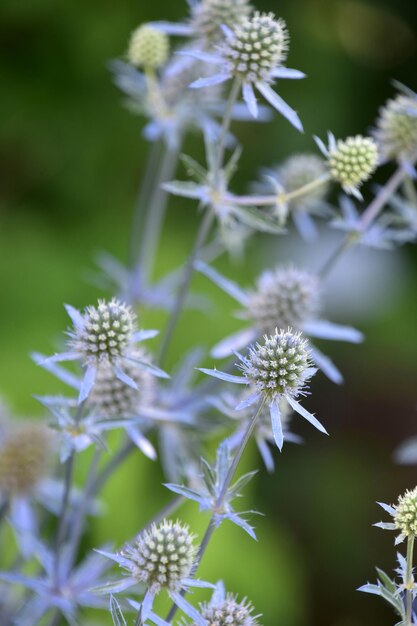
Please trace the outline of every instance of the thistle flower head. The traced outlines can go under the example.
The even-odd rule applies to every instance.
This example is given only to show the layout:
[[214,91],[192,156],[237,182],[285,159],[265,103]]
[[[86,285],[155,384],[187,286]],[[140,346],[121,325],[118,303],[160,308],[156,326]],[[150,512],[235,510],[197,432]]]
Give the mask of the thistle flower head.
[[2,438],[0,442],[0,492],[7,497],[30,494],[47,472],[51,441],[51,434],[48,428],[42,424],[24,422],[18,425],[6,424],[1,432]]
[[417,487],[412,490],[407,490],[401,497],[400,495],[397,505],[393,508],[395,509],[394,518],[394,522],[396,529],[400,530],[402,536],[417,536]]
[[[291,156],[281,165],[276,169],[278,180],[286,192],[291,192],[296,190],[325,176],[327,172],[327,168],[323,159],[314,154],[304,153],[299,153]],[[307,194],[290,202],[291,208],[307,208],[313,204],[324,199],[328,191],[328,184],[323,184],[314,188]]]
[[169,41],[166,34],[148,25],[143,25],[134,30],[131,36],[127,53],[128,61],[134,66],[152,69],[157,69],[166,63],[169,53]]
[[238,24],[242,23],[245,18],[249,17],[252,7],[249,0],[204,0],[194,5],[192,9],[191,27],[198,37],[211,41],[216,41],[222,37],[221,26],[224,25],[230,28],[234,28]]
[[265,335],[262,343],[257,343],[249,349],[247,357],[243,358],[239,366],[245,376],[256,389],[270,401],[276,400],[285,395],[295,398],[303,389],[307,380],[311,375],[310,351],[307,340],[302,337],[300,333],[294,332],[290,329],[286,330],[276,330],[275,335]]
[[240,602],[235,594],[228,593],[225,598],[217,602],[204,603],[200,605],[200,611],[202,616],[210,626],[258,626],[257,616],[253,616],[254,606],[245,598]]
[[406,95],[400,94],[393,99],[390,99],[380,110],[376,128],[374,132],[374,136],[377,142],[382,157],[387,160],[394,159],[407,159],[416,155],[417,151],[417,100]]
[[133,340],[133,335],[136,329],[136,316],[130,307],[116,299],[109,301],[99,300],[97,306],[87,306],[82,317],[82,324],[75,326],[70,334],[71,338],[70,344],[83,358],[86,363],[91,364],[112,363],[124,355],[126,349]]
[[[155,377],[147,370],[138,368],[133,365],[126,364],[124,369],[126,374],[137,384],[137,390],[123,383],[115,374],[108,362],[105,361],[99,365],[94,386],[88,400],[88,405],[92,407],[101,415],[108,417],[120,417],[136,415],[141,406],[149,406],[155,397],[156,388]],[[145,350],[137,348],[133,354],[139,361],[150,362],[151,358]]]
[[340,183],[347,193],[352,193],[364,182],[370,177],[377,167],[378,159],[378,152],[376,142],[371,138],[358,135],[354,137],[349,137],[345,140],[339,140],[331,145],[328,157],[328,164],[332,178]]
[[231,35],[223,45],[223,55],[226,60],[229,72],[246,82],[255,83],[259,81],[270,81],[273,71],[282,65],[286,58],[289,38],[285,22],[281,19],[276,19],[272,13],[261,13],[257,12],[251,17],[247,17],[239,24],[233,28]]
[[172,592],[179,591],[182,586],[182,581],[190,575],[196,554],[196,548],[193,543],[195,536],[190,533],[188,526],[169,520],[165,520],[158,525],[154,524],[149,529],[142,532],[137,538],[134,544],[127,547],[122,553],[122,557],[130,562],[128,566],[132,576],[139,582],[144,582],[151,593],[158,593],[164,588]]
[[253,320],[260,332],[273,336],[276,328],[281,329],[289,327],[300,328],[303,322],[313,318],[318,314],[320,307],[320,290],[317,276],[290,266],[286,268],[278,268],[262,273],[257,283],[257,288],[249,298],[247,314],[249,318]]

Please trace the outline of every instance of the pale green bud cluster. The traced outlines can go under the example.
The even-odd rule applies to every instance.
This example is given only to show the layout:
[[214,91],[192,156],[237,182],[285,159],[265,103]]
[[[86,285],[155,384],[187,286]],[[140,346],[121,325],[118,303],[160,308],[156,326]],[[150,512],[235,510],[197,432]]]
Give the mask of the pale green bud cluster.
[[222,24],[233,29],[252,13],[252,7],[249,0],[202,0],[192,8],[192,15],[191,24],[193,31],[200,37],[207,40],[214,41],[224,38],[221,28]]
[[150,529],[142,532],[138,537],[133,545],[129,546],[122,552],[122,556],[126,558],[132,562],[132,574],[139,582],[143,582],[152,593],[159,593],[161,589],[165,588],[171,591],[179,591],[182,586],[182,581],[190,575],[196,554],[196,548],[193,542],[196,537],[189,532],[189,527],[178,522],[173,522],[169,520],[164,520],[159,525],[153,524]]
[[345,140],[339,140],[334,148],[330,150],[328,161],[330,172],[334,180],[338,181],[342,186],[348,190],[357,188],[370,177],[377,167],[378,159],[378,152],[376,142],[371,138],[358,135],[353,137],[349,137]]
[[47,472],[49,458],[51,450],[51,432],[44,424],[25,422],[17,425],[6,424],[2,430],[2,439],[0,443],[0,492],[7,497],[30,494]]
[[253,82],[269,80],[272,71],[282,65],[285,60],[288,47],[289,37],[285,22],[281,19],[276,20],[273,13],[268,14],[256,12],[251,18],[247,18],[240,24],[233,29],[233,37],[228,38],[223,48],[223,54],[227,61],[228,68],[230,72],[246,81]]
[[74,328],[72,334],[73,338],[70,343],[75,350],[81,354],[87,363],[99,364],[105,362],[111,363],[124,355],[126,349],[131,342],[136,328],[136,316],[130,306],[114,298],[110,301],[99,300],[97,306],[90,306],[85,309],[83,316],[83,326]]
[[127,53],[128,61],[133,65],[139,67],[153,69],[157,69],[165,64],[169,55],[169,40],[166,34],[148,25],[142,25],[135,30],[131,36]]
[[307,371],[311,364],[310,359],[310,351],[307,340],[303,338],[300,333],[295,333],[290,330],[286,331],[281,330],[272,335],[265,335],[262,343],[258,343],[249,349],[249,353],[240,366],[244,374],[255,387],[270,400],[274,400],[285,394],[295,397],[304,386],[308,373]]
[[320,308],[320,288],[317,276],[290,266],[266,271],[261,274],[257,283],[257,289],[251,294],[248,305],[247,316],[251,319],[262,334],[274,335],[276,328],[281,329],[289,327],[300,329],[303,322],[316,318]]
[[215,604],[210,603],[200,605],[200,611],[202,616],[207,622],[208,626],[258,626],[259,623],[253,613],[253,605],[245,599],[238,601],[237,596],[228,593],[225,599]]
[[417,156],[417,101],[407,96],[399,94],[396,98],[390,100],[381,108],[374,135],[378,145],[382,157],[387,160],[394,159],[407,159]]
[[407,490],[404,495],[399,497],[398,504],[394,507],[395,509],[394,522],[397,529],[401,531],[402,534],[408,537],[417,535],[417,487],[412,490]]

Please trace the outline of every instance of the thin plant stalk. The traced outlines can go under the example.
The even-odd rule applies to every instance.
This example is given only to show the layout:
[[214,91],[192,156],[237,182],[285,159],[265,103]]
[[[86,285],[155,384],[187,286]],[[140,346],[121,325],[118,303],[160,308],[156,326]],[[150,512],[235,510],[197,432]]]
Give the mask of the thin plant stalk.
[[407,174],[403,167],[400,165],[368,206],[360,218],[358,226],[354,232],[347,234],[323,266],[319,272],[321,278],[326,278],[344,252],[350,248],[371,225],[378,216],[389,200],[404,180]]
[[216,170],[214,173],[214,179],[216,187],[218,187],[220,182],[220,172],[223,166],[224,157],[226,146],[226,140],[230,128],[232,117],[233,109],[237,99],[241,85],[240,79],[235,79],[232,85],[224,114],[220,135],[218,142],[218,149],[216,163]]
[[[249,424],[239,445],[236,450],[232,463],[226,476],[218,497],[213,507],[212,515],[209,523],[198,550],[193,570],[193,574],[195,575],[214,532],[217,527],[216,519],[218,512],[222,509],[226,495],[235,474],[240,461],[248,443],[250,440],[259,417],[264,407],[266,400],[262,399],[256,412]],[[174,602],[167,616],[166,620],[169,624],[175,616],[178,608]],[[181,592],[182,597],[186,595],[186,591],[184,588]]]
[[405,595],[405,626],[413,626],[412,614],[413,598],[414,577],[413,576],[413,561],[414,539],[415,539],[414,535],[409,535],[407,543],[407,562],[406,573],[405,586],[406,590]]
[[57,530],[54,548],[55,559],[54,566],[55,578],[58,585],[59,583],[59,575],[60,553],[61,548],[66,536],[68,524],[69,510],[70,495],[73,483],[74,475],[75,457],[75,453],[73,450],[66,462],[65,467],[64,490]]

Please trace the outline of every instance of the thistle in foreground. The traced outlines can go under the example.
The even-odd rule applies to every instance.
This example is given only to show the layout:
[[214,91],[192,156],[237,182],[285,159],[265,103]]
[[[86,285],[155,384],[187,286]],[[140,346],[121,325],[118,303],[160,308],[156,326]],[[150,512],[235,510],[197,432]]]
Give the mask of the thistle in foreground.
[[254,88],[258,90],[270,104],[292,124],[299,131],[303,130],[301,122],[296,112],[271,88],[271,84],[277,79],[299,79],[305,76],[301,71],[283,67],[287,54],[289,38],[285,22],[281,19],[276,19],[273,13],[263,13],[255,12],[253,16],[245,18],[241,23],[231,28],[224,27],[225,39],[218,47],[219,54],[199,52],[192,53],[195,57],[212,64],[221,66],[221,71],[208,78],[199,79],[190,85],[194,89],[222,83],[232,79],[238,82],[242,89],[243,97],[253,118],[258,117],[258,106]]
[[194,543],[195,537],[186,525],[166,519],[158,524],[154,524],[147,530],[141,532],[133,544],[129,545],[118,554],[114,554],[97,550],[102,555],[113,560],[128,572],[128,576],[115,583],[111,583],[100,588],[96,589],[97,593],[117,593],[139,584],[144,585],[146,590],[141,606],[141,618],[144,623],[151,612],[155,596],[164,589],[180,609],[200,626],[207,626],[196,609],[185,600],[180,593],[182,589],[192,586],[199,587],[209,587],[213,585],[192,578],[192,572],[197,552],[197,548]]
[[47,366],[56,362],[65,361],[80,361],[85,371],[79,394],[79,403],[83,402],[89,395],[94,385],[100,367],[110,367],[117,378],[123,383],[137,390],[137,385],[134,379],[126,373],[126,369],[132,365],[146,370],[159,377],[168,378],[167,374],[155,366],[140,359],[135,351],[137,343],[156,336],[158,332],[154,330],[137,330],[136,321],[136,316],[130,306],[114,298],[110,301],[99,300],[97,306],[87,306],[82,314],[69,304],[65,307],[73,323],[73,328],[68,332],[69,338],[67,342],[69,351],[57,354],[38,364]]
[[284,439],[280,407],[280,400],[285,398],[291,407],[320,431],[327,434],[327,432],[320,422],[297,401],[298,396],[303,395],[308,381],[317,371],[311,364],[311,352],[307,341],[300,334],[290,330],[276,330],[274,335],[265,335],[262,342],[251,346],[246,356],[238,355],[239,360],[238,367],[242,372],[243,376],[236,376],[216,370],[201,368],[201,372],[228,382],[253,386],[256,391],[238,405],[237,409],[245,409],[259,401],[265,403],[269,406],[273,436],[278,448],[282,449]]
[[[291,327],[309,337],[358,343],[363,340],[363,334],[351,327],[337,324],[321,318],[320,311],[322,307],[320,281],[317,275],[299,269],[293,266],[276,268],[262,272],[257,281],[254,289],[244,289],[206,264],[200,262],[196,264],[196,269],[206,276],[244,307],[238,317],[250,321],[251,325],[224,339],[213,348],[211,354],[216,358],[223,358],[244,347],[264,334],[273,335],[276,328],[281,329]],[[316,347],[311,345],[311,358],[329,379],[339,384],[343,381],[343,376],[331,360]]]
[[390,505],[383,503],[378,503],[381,507],[393,517],[393,522],[388,523],[384,522],[380,522],[374,525],[385,530],[391,530],[400,532],[395,541],[396,545],[407,539],[417,537],[417,486],[412,490],[407,490],[404,494],[400,496],[396,505]]

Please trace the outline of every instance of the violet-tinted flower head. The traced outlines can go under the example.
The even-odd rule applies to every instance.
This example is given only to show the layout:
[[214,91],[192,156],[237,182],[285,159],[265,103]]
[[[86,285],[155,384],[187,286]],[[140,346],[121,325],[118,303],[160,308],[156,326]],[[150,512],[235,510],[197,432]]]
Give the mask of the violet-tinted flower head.
[[201,2],[195,3],[192,7],[190,25],[192,31],[197,37],[211,42],[215,42],[222,38],[222,32],[221,27],[224,25],[230,28],[234,28],[238,24],[242,23],[249,16],[252,11],[252,6],[248,0],[201,0]]
[[253,16],[247,18],[239,24],[233,26],[232,34],[222,46],[222,52],[227,64],[228,71],[234,76],[241,78],[244,82],[254,83],[261,81],[269,82],[273,71],[284,63],[287,54],[289,37],[285,22],[281,19],[276,19],[272,13],[267,14],[256,12]]
[[200,605],[200,611],[202,616],[210,626],[259,626],[257,616],[253,615],[254,609],[253,605],[245,598],[239,601],[237,596],[228,592],[225,598],[216,602],[211,601]]
[[127,53],[127,57],[130,63],[137,67],[142,67],[146,69],[156,69],[164,65],[168,59],[169,51],[169,41],[166,34],[146,24],[140,26],[133,32],[131,36]]
[[[276,168],[277,177],[286,193],[295,191],[308,184],[325,177],[328,171],[324,160],[315,154],[305,153],[301,153],[292,155]],[[328,182],[316,187],[307,193],[295,199],[290,201],[290,208],[294,209],[307,210],[318,202],[324,200],[329,188]]]
[[381,155],[384,160],[407,160],[416,156],[417,152],[417,99],[403,94],[398,94],[395,98],[388,100],[385,105],[381,107],[374,134]]
[[316,319],[320,309],[320,288],[318,276],[291,266],[287,268],[279,268],[263,272],[257,282],[257,289],[251,293],[248,302],[246,316],[252,320],[261,333],[273,335],[276,328],[284,329],[289,326],[299,329],[305,321]]
[[51,454],[52,432],[43,424],[26,421],[19,423],[8,423],[1,429],[0,448],[0,494],[7,498],[15,496],[30,495],[46,475]]
[[71,336],[70,344],[81,356],[85,364],[91,364],[98,365],[102,363],[112,363],[121,358],[132,341],[136,326],[136,316],[131,307],[115,299],[109,301],[99,300],[98,305],[85,307],[82,326],[74,326]]
[[270,401],[280,399],[284,394],[296,397],[304,388],[307,380],[312,376],[311,368],[310,351],[307,340],[302,337],[300,333],[294,333],[289,329],[285,331],[281,329],[273,335],[265,335],[262,343],[257,343],[249,348],[247,357],[243,358],[239,366],[245,376],[258,391]]
[[142,532],[137,538],[134,544],[129,546],[122,552],[122,556],[127,559],[132,576],[139,582],[144,582],[150,592],[156,594],[165,588],[171,591],[180,591],[183,582],[190,574],[196,554],[196,547],[193,542],[195,537],[189,530],[188,526],[168,520],[164,520],[159,525],[153,524],[150,529]]
[[[115,374],[109,363],[104,362],[98,366],[95,384],[88,399],[88,405],[93,408],[99,414],[107,417],[126,416],[136,415],[141,407],[150,405],[155,398],[156,388],[155,377],[148,371],[144,369],[138,369],[133,365],[126,364],[125,369],[126,374],[134,380],[137,385],[136,389],[123,383]],[[134,353],[139,361],[151,362],[151,356],[144,350],[137,348]]]

